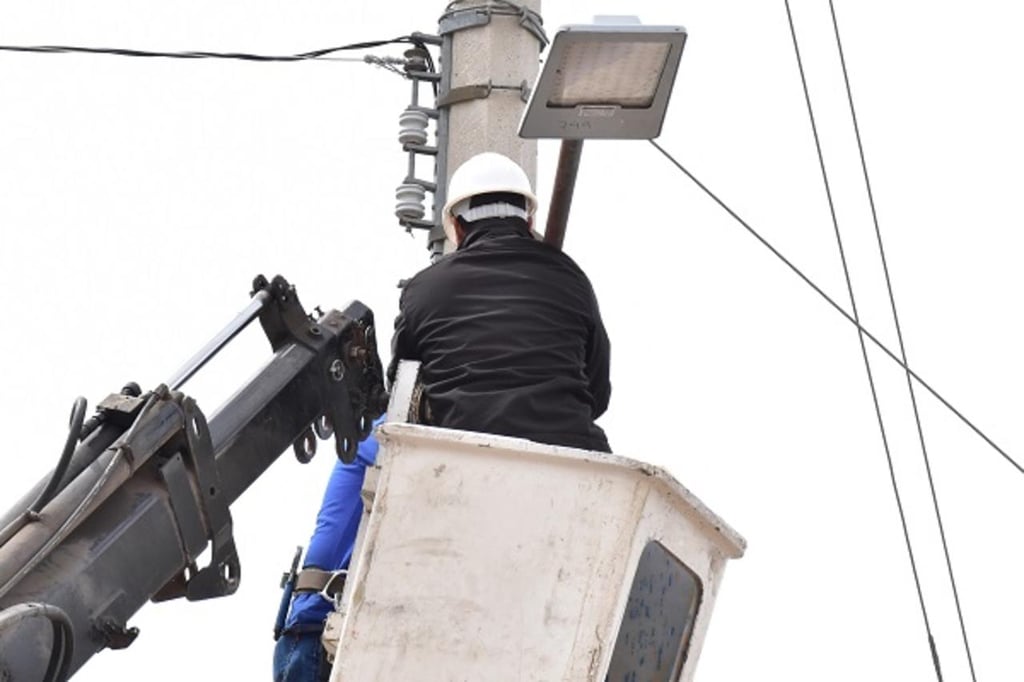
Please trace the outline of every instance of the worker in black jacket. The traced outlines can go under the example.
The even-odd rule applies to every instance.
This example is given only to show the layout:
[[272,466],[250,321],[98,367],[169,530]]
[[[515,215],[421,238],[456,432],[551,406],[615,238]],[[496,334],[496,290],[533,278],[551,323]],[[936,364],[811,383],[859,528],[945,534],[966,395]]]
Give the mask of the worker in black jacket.
[[436,426],[526,438],[538,442],[611,452],[603,430],[593,422],[607,409],[611,389],[609,379],[609,342],[589,279],[568,255],[536,239],[530,228],[537,201],[524,170],[505,156],[488,152],[469,159],[453,174],[444,213],[445,232],[458,249],[417,274],[404,286],[393,341],[389,379],[393,383],[400,359],[420,360],[425,421]]

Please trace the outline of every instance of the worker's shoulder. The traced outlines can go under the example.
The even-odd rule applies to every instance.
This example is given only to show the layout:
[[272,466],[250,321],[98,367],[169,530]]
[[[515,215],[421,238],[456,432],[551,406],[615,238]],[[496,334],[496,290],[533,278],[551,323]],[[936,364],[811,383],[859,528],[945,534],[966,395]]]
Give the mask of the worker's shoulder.
[[454,256],[456,252],[452,252],[444,255],[437,260],[428,265],[417,272],[411,277],[403,281],[401,285],[402,289],[407,289],[411,286],[432,278],[437,276],[439,273]]
[[455,264],[456,251],[443,256],[401,283],[401,299],[403,307],[407,309],[412,304],[429,306],[450,289],[452,281],[458,278],[458,267],[454,271],[451,266]]
[[529,258],[537,258],[565,267],[584,275],[582,268],[567,254],[559,248],[544,242],[543,239],[532,236],[515,234],[517,235],[505,235],[501,239],[483,243],[475,248],[480,251],[486,252],[490,251],[510,255],[513,261],[516,257]]
[[483,264],[496,276],[509,268],[520,266],[539,266],[566,274],[590,286],[590,281],[584,271],[568,254],[557,248],[533,238],[517,238],[496,240],[475,244],[470,248],[458,250],[445,255],[404,282],[403,286],[404,292],[421,292],[432,289],[452,279],[457,279],[469,272],[479,277],[479,268]]
[[561,249],[539,240],[532,240],[532,244],[529,248],[574,277],[592,288],[590,281],[583,268],[569,255]]
[[553,253],[553,257],[557,259],[568,267],[579,273],[582,277],[586,278],[585,272],[573,258],[561,249],[545,243],[539,244],[550,253]]

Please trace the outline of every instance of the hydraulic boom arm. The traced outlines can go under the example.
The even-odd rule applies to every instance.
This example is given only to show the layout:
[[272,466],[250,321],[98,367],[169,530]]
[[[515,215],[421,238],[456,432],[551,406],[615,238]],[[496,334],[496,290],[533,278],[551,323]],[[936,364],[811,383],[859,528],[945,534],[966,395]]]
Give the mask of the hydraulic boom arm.
[[[183,597],[194,600],[230,595],[239,587],[240,566],[233,539],[230,506],[290,445],[303,463],[314,455],[317,440],[334,436],[338,457],[351,462],[357,446],[387,405],[382,370],[376,347],[372,312],[359,302],[316,316],[307,315],[289,282],[278,276],[270,282],[261,276],[255,279],[250,306],[170,381],[145,394],[132,385],[101,402],[94,417],[83,425],[84,401],[76,403],[68,445],[55,470],[0,519],[0,680],[65,680],[102,649],[128,647],[138,633],[127,622],[146,602]],[[192,399],[176,390],[257,314],[274,351],[270,361],[208,420]],[[196,560],[211,545],[209,564],[199,567]]]

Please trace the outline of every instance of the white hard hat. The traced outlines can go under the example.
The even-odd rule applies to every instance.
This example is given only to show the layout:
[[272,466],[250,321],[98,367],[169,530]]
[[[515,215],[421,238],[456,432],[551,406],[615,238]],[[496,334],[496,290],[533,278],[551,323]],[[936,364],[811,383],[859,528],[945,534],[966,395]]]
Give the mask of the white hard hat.
[[537,206],[537,200],[525,171],[517,164],[506,156],[492,152],[483,152],[472,157],[463,163],[453,174],[449,183],[446,201],[442,214],[443,226],[447,237],[453,244],[457,242],[455,231],[455,219],[454,210],[458,204],[476,195],[502,192],[522,195],[526,200],[526,219],[534,214]]

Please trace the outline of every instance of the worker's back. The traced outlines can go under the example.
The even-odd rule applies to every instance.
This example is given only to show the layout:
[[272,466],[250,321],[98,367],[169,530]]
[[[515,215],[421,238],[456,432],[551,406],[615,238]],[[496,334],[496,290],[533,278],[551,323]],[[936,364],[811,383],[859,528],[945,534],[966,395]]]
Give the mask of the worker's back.
[[533,239],[523,221],[495,219],[484,221],[468,235],[459,250],[419,273],[405,287],[393,345],[393,364],[402,359],[419,360],[430,424],[451,428],[522,437],[541,442],[609,452],[605,434],[593,421],[606,410],[610,394],[608,341],[589,279],[566,254]]

